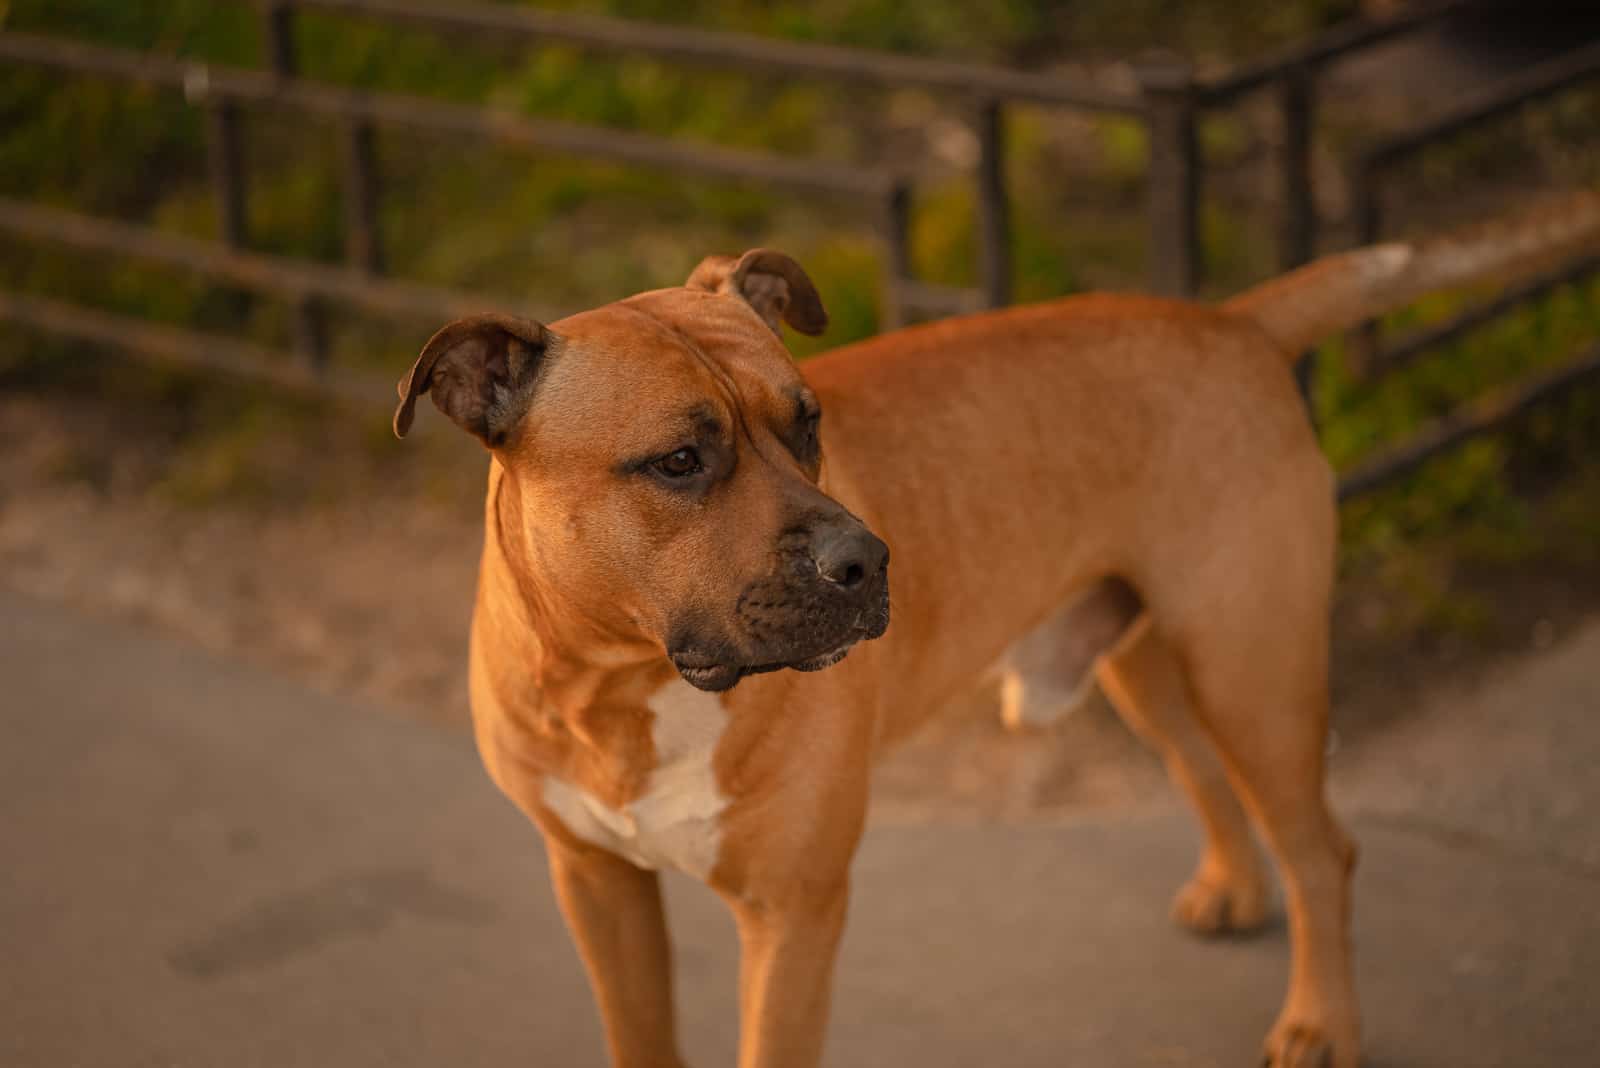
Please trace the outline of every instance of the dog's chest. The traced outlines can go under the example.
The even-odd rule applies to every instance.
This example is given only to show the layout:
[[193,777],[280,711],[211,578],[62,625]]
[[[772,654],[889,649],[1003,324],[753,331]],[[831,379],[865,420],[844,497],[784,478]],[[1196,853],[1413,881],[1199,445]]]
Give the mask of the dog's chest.
[[640,796],[619,808],[610,807],[577,786],[553,776],[546,776],[542,790],[543,803],[562,820],[571,833],[647,869],[674,868],[704,880],[715,866],[720,845],[720,816],[728,801],[719,788],[712,763],[715,750],[728,716],[716,695],[697,690],[681,680],[675,680],[651,696],[647,702],[653,714],[651,732],[658,763]]

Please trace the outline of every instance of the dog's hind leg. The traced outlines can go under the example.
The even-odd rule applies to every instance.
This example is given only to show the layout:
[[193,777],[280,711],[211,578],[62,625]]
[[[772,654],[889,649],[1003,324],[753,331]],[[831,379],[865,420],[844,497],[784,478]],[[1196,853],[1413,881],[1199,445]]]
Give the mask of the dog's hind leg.
[[1326,806],[1322,783],[1326,725],[1326,624],[1320,604],[1317,611],[1281,615],[1263,612],[1246,627],[1217,626],[1195,643],[1191,678],[1201,712],[1243,799],[1262,829],[1284,876],[1292,950],[1291,978],[1285,1005],[1267,1042],[1268,1063],[1275,1068],[1331,1065],[1335,1068],[1352,1068],[1357,1062],[1358,1027],[1348,934],[1355,847]]
[[1269,888],[1245,812],[1236,798],[1217,750],[1194,711],[1179,661],[1145,614],[1098,664],[1097,676],[1102,690],[1130,728],[1161,756],[1172,779],[1192,801],[1203,826],[1206,841],[1196,871],[1173,899],[1173,919],[1194,932],[1205,935],[1249,931],[1265,921]]
[[[1349,923],[1355,847],[1327,807],[1324,789],[1324,760],[1328,710],[1328,607],[1333,579],[1336,518],[1325,465],[1316,457],[1324,477],[1287,479],[1222,517],[1227,526],[1206,532],[1212,543],[1229,546],[1183,573],[1165,571],[1170,583],[1143,590],[1156,622],[1181,659],[1197,711],[1242,801],[1264,834],[1283,876],[1292,952],[1290,983],[1284,1006],[1265,1046],[1271,1068],[1354,1068],[1359,1059],[1359,1021],[1352,976]],[[1255,567],[1239,567],[1239,561],[1263,562]]]

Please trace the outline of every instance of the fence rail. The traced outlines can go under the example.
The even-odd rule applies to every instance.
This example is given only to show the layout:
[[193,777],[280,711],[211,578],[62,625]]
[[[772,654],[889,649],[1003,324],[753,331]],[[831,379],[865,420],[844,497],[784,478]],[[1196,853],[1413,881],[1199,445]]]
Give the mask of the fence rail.
[[1436,455],[1470,439],[1503,428],[1538,405],[1562,395],[1577,386],[1600,380],[1600,346],[1595,346],[1561,366],[1494,389],[1440,417],[1399,444],[1379,453],[1346,472],[1339,480],[1338,495],[1341,501],[1352,499],[1383,486],[1411,472]]
[[517,302],[396,280],[375,279],[355,270],[230,248],[217,243],[180,236],[150,228],[0,197],[0,230],[37,241],[65,244],[85,251],[113,253],[157,261],[292,299],[321,297],[345,301],[371,311],[426,319],[451,318],[494,308],[538,318],[549,318],[549,311],[520,306]]
[[1205,84],[1203,91],[1206,104],[1214,106],[1231,102],[1239,96],[1277,83],[1288,77],[1295,77],[1352,53],[1384,43],[1435,24],[1443,18],[1479,4],[1482,0],[1436,0],[1409,4],[1396,14],[1382,20],[1356,19],[1271,55],[1243,64]]
[[[1152,290],[1191,295],[1204,279],[1198,225],[1204,166],[1197,129],[1203,114],[1258,91],[1274,92],[1282,122],[1282,146],[1275,163],[1280,193],[1279,266],[1291,269],[1315,256],[1319,227],[1311,192],[1311,157],[1320,77],[1331,63],[1438,23],[1483,0],[1444,0],[1410,5],[1395,18],[1353,21],[1217,77],[1202,79],[1182,60],[1158,60],[1135,68],[1137,92],[1114,91],[1080,78],[520,7],[431,0],[256,0],[263,28],[263,70],[230,67],[0,29],[0,59],[181,90],[204,114],[220,245],[127,224],[0,198],[0,230],[28,239],[145,258],[210,274],[288,299],[295,312],[295,353],[286,356],[242,342],[86,311],[34,296],[0,293],[0,316],[73,337],[147,352],[168,351],[195,363],[302,387],[338,379],[340,395],[369,397],[372,385],[327,366],[322,311],[330,299],[388,313],[450,316],[500,301],[381,277],[388,268],[379,223],[383,184],[374,143],[377,129],[390,127],[514,148],[629,164],[838,198],[866,221],[881,242],[884,273],[882,323],[891,328],[916,313],[943,315],[1005,305],[1011,299],[1012,217],[1006,176],[1007,108],[1019,104],[1072,108],[1141,121],[1150,140],[1146,195]],[[643,55],[767,78],[800,78],[881,88],[919,88],[957,97],[976,134],[979,155],[973,172],[980,285],[969,289],[932,285],[913,277],[910,244],[911,177],[892,170],[743,150],[458,105],[418,95],[335,86],[302,77],[296,51],[296,16],[306,10],[538,44],[554,42],[623,55]],[[339,267],[250,252],[241,108],[287,109],[332,120],[342,128],[346,264]],[[1362,237],[1380,237],[1382,175],[1412,154],[1528,103],[1583,82],[1600,70],[1599,44],[1508,78],[1425,123],[1375,144],[1358,159],[1353,178]],[[1514,403],[1493,399],[1468,407],[1363,464],[1342,483],[1341,498],[1373,488],[1466,437],[1501,425],[1525,407],[1593,376],[1553,372],[1516,388]],[[1407,336],[1369,360],[1372,374],[1393,370],[1538,295],[1597,269],[1592,260],[1515,288],[1451,321]]]
[[214,64],[181,60],[10,31],[0,35],[0,58],[182,89],[191,104],[210,105],[229,102],[280,106],[319,116],[358,124],[375,122],[429,133],[473,136],[500,145],[541,150],[721,178],[751,181],[798,189],[861,196],[886,196],[895,179],[880,171],[682,141],[638,133],[519,116],[512,113],[450,104],[419,95],[351,89]]
[[553,41],[613,52],[647,55],[741,71],[748,74],[842,80],[862,85],[889,88],[913,87],[952,92],[973,97],[1066,106],[1136,115],[1141,111],[1140,97],[1057,75],[1022,72],[994,66],[929,59],[871,50],[778,40],[754,35],[480,3],[441,4],[430,0],[271,0],[263,5],[265,17],[276,22],[269,32],[287,34],[288,16],[294,9],[318,9],[501,37],[511,35],[541,42]]
[[1452,318],[1406,334],[1385,346],[1376,353],[1373,365],[1368,372],[1369,380],[1406,366],[1477,329],[1564,285],[1580,282],[1600,271],[1600,257],[1590,257],[1514,285],[1489,300],[1471,307]]
[[[1469,97],[1429,119],[1372,144],[1358,157],[1352,171],[1352,199],[1359,243],[1371,244],[1384,238],[1383,190],[1391,172],[1423,150],[1455,138],[1517,110],[1600,77],[1600,41],[1524,70]],[[1559,276],[1519,286],[1484,307],[1468,310],[1456,318],[1384,348],[1380,343],[1380,332],[1374,324],[1353,333],[1349,347],[1357,373],[1368,380],[1409,363],[1428,349],[1451,340],[1559,284],[1590,273],[1581,263],[1570,271],[1571,277]]]
[[164,325],[39,296],[0,290],[0,320],[14,321],[60,336],[244,378],[264,381],[296,391],[335,396],[366,408],[392,397],[393,383],[385,379],[340,368],[314,367],[290,354],[236,338]]
[[1566,54],[1533,66],[1498,82],[1471,96],[1431,120],[1401,134],[1387,138],[1364,153],[1361,165],[1364,170],[1377,170],[1391,167],[1424,148],[1548,96],[1565,90],[1595,76],[1600,70],[1600,40]]

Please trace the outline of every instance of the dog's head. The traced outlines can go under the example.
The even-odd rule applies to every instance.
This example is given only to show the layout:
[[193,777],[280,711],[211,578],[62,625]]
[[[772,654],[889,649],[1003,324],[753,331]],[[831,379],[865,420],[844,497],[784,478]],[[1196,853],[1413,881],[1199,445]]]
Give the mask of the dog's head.
[[787,667],[814,671],[840,660],[856,641],[881,635],[888,624],[887,546],[820,486],[824,463],[819,401],[797,372],[779,335],[781,321],[807,334],[821,333],[827,317],[814,286],[799,265],[781,253],[758,248],[739,257],[709,257],[681,287],[649,292],[550,325],[494,314],[453,321],[433,336],[400,386],[394,431],[406,434],[421,394],[495,453],[512,488],[498,522],[514,523],[540,596],[603,641],[648,642],[662,649],[687,681],[704,690],[726,690],[745,675]]

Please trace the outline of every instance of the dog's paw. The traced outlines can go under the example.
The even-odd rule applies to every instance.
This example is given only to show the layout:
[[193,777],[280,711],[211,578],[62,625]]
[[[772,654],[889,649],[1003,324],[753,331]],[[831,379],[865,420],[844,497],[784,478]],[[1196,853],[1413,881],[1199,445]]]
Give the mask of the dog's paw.
[[1287,1013],[1276,1024],[1264,1043],[1262,1068],[1359,1068],[1359,1045],[1354,1026],[1343,1029],[1348,1033],[1341,1037],[1335,1036],[1339,1028]]
[[1260,928],[1266,920],[1268,907],[1268,891],[1261,879],[1230,880],[1207,874],[1197,874],[1176,893],[1171,908],[1171,916],[1176,923],[1195,934],[1207,937],[1246,933]]

